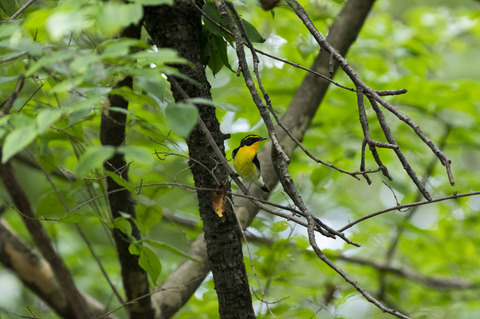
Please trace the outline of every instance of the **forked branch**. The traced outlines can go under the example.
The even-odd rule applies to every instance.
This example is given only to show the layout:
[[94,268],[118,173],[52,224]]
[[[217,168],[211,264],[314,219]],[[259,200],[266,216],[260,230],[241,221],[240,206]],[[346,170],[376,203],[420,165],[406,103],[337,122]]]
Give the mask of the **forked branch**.
[[[418,125],[413,122],[410,118],[399,111],[393,106],[386,101],[374,90],[364,83],[356,73],[349,65],[344,57],[334,48],[329,44],[315,26],[302,6],[295,0],[288,0],[287,3],[295,12],[313,36],[322,49],[329,53],[333,60],[337,62],[356,87],[357,92],[363,93],[369,97],[370,101],[376,101],[402,121],[409,125],[420,138],[432,151],[439,159],[442,164],[446,167],[446,171],[451,185],[454,186],[454,181],[450,166],[451,162],[443,152],[423,133]],[[408,174],[417,186],[427,200],[431,200],[431,197],[420,180],[416,176],[415,172],[411,168],[407,160],[403,154],[399,149],[397,144],[397,148],[393,148],[397,156],[404,166]],[[382,126],[388,142],[392,145],[392,136],[387,133],[384,126]],[[382,124],[382,120],[378,117],[382,117],[381,112],[378,112],[378,107],[376,110],[378,121]]]

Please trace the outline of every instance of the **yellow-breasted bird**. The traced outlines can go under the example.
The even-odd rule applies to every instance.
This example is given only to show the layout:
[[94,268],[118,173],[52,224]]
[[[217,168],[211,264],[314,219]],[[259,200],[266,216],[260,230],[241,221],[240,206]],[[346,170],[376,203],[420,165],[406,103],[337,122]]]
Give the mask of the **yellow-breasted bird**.
[[233,150],[232,154],[233,162],[234,167],[240,177],[244,180],[248,182],[253,183],[259,186],[264,192],[270,192],[263,181],[260,171],[260,163],[257,156],[257,151],[260,143],[267,139],[257,135],[251,134],[242,139],[239,147]]

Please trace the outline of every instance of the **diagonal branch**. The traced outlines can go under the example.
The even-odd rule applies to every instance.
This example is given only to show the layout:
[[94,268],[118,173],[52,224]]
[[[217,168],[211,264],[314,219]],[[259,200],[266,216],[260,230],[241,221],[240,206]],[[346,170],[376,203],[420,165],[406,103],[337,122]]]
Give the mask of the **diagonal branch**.
[[[77,289],[69,271],[62,259],[55,250],[49,236],[40,221],[35,218],[35,214],[29,200],[26,195],[23,189],[17,180],[14,169],[9,161],[5,163],[0,163],[0,176],[3,181],[5,187],[13,201],[16,207],[19,211],[28,230],[32,236],[34,242],[50,265],[52,267],[55,277],[67,298],[70,309],[69,317],[80,319],[91,319],[90,309],[86,305],[85,301]],[[0,149],[0,158],[2,152]]]
[[382,272],[388,272],[417,282],[425,286],[435,289],[476,289],[480,288],[480,283],[471,282],[462,278],[444,278],[425,276],[405,266],[399,267],[395,267],[388,263],[381,263],[368,259],[353,257],[349,257],[341,255],[333,258],[340,260],[356,264],[368,266],[376,269]]
[[457,194],[456,192],[455,194],[429,200],[420,201],[406,204],[399,205],[381,210],[362,217],[354,221],[337,230],[342,232],[365,220],[372,218],[385,213],[397,210],[399,211],[410,208],[415,207],[421,206],[434,203],[458,198],[476,196],[480,195],[480,190],[475,192],[463,193]]
[[[68,303],[67,296],[60,286],[49,263],[35,252],[32,247],[28,246],[9,226],[4,220],[0,220],[0,260],[4,266],[11,269],[25,285],[33,291],[53,309],[61,316],[65,318],[70,318],[73,316],[71,308]],[[82,294],[89,309],[97,316],[103,315],[106,311],[103,305],[88,295]]]
[[[302,6],[295,0],[289,0],[288,3],[305,25],[322,49],[326,51],[341,67],[357,88],[357,89],[362,88],[366,95],[370,96],[379,103],[412,128],[414,131],[421,139],[433,152],[439,159],[442,164],[446,167],[447,174],[451,185],[454,185],[453,177],[450,166],[451,161],[446,156],[421,130],[411,119],[403,114],[390,104],[380,97],[374,90],[364,83],[338,51],[331,45],[328,42],[316,28]],[[421,185],[421,182],[412,171],[406,171],[417,186]],[[422,185],[420,189],[426,199],[431,200],[431,197]],[[403,165],[405,164],[406,158],[400,156],[399,158]],[[402,153],[396,152],[397,156]]]
[[409,317],[401,313],[394,309],[391,309],[386,307],[372,296],[372,295],[359,286],[359,284],[345,273],[328,258],[316,244],[315,235],[311,226],[312,224],[309,222],[308,236],[312,247],[315,252],[319,258],[340,275],[346,281],[350,284],[357,289],[357,291],[361,294],[370,302],[376,306],[384,312],[386,312],[398,317],[398,318],[409,319]]

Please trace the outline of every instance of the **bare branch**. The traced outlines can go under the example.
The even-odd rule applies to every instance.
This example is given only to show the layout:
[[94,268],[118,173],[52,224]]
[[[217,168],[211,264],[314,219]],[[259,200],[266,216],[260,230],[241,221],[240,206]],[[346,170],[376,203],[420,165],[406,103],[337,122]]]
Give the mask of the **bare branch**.
[[349,228],[350,228],[359,223],[363,221],[374,217],[388,212],[397,210],[399,211],[403,209],[430,204],[447,200],[460,198],[480,195],[480,191],[475,192],[471,192],[467,193],[455,194],[435,199],[399,205],[375,212],[358,219],[354,221],[339,229],[337,231],[342,232]]
[[[371,97],[411,127],[415,132],[431,149],[441,162],[446,168],[450,183],[454,185],[453,178],[450,167],[450,161],[446,156],[421,130],[411,119],[404,115],[391,105],[380,97],[376,92],[363,82],[338,51],[326,41],[322,34],[318,31],[301,5],[295,0],[289,0],[288,3],[305,25],[322,49],[328,53],[336,60],[358,89],[361,88],[364,90],[365,94]],[[406,171],[418,187],[421,183],[419,179],[413,174],[414,170]],[[423,185],[419,188],[426,199],[431,199],[430,195],[426,191]],[[397,156],[402,162],[402,164],[408,163],[402,154],[396,151]]]
[[387,263],[380,263],[369,259],[365,259],[354,257],[349,257],[340,255],[332,258],[344,261],[367,266],[374,268],[380,271],[388,272],[414,281],[431,288],[438,289],[476,289],[480,288],[480,283],[471,282],[462,278],[442,278],[425,276],[405,266],[399,267],[395,267]]
[[0,60],[0,64],[12,61],[17,59],[28,54],[30,52],[26,51],[22,51],[14,55],[1,59]]
[[350,284],[362,295],[370,302],[376,306],[381,310],[388,313],[400,318],[407,319],[410,318],[394,309],[387,308],[359,285],[356,281],[351,278],[342,270],[331,261],[326,256],[321,250],[316,243],[315,236],[313,229],[313,221],[309,220],[308,236],[311,245],[317,256],[325,263],[342,277],[346,281]]
[[6,21],[7,23],[16,18],[26,9],[37,0],[29,0],[16,12]]

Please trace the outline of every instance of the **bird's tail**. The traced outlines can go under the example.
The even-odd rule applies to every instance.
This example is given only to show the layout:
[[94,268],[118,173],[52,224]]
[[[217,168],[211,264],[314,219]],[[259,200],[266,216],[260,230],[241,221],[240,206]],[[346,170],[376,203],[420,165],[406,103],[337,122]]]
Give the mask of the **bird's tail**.
[[258,186],[265,192],[269,193],[270,191],[266,186],[264,182],[262,177],[260,176],[259,180],[255,182],[254,183]]

